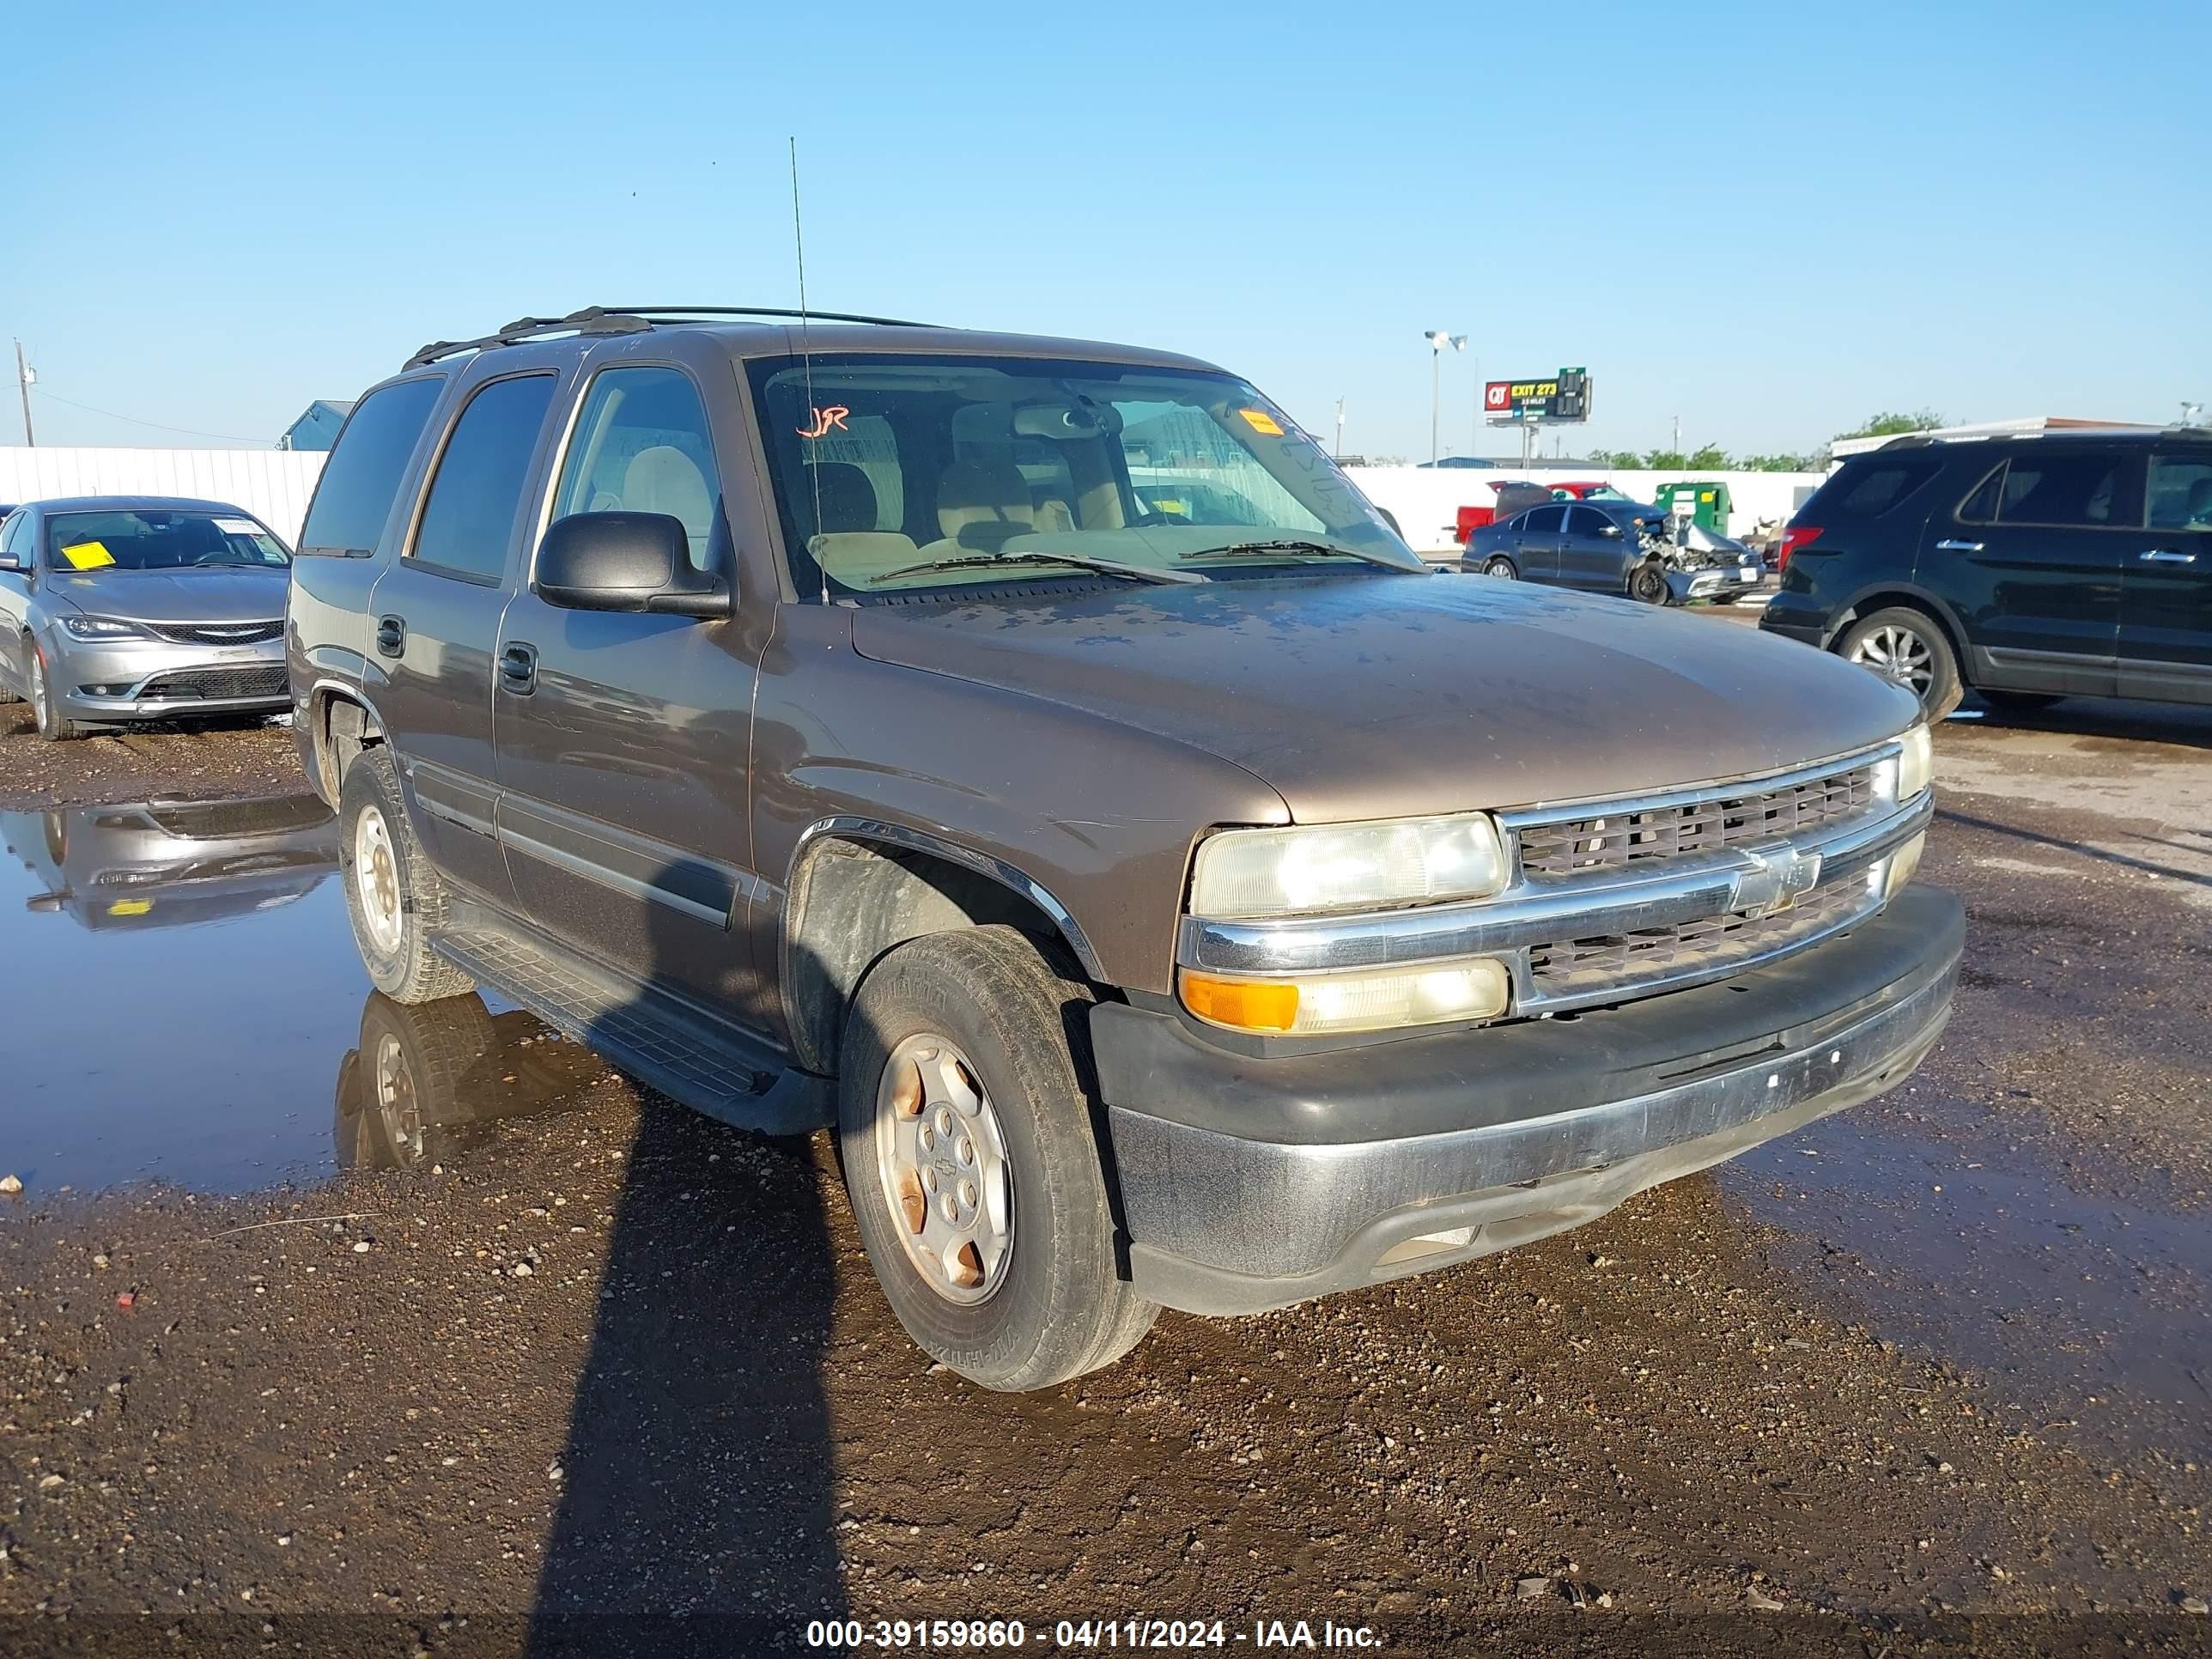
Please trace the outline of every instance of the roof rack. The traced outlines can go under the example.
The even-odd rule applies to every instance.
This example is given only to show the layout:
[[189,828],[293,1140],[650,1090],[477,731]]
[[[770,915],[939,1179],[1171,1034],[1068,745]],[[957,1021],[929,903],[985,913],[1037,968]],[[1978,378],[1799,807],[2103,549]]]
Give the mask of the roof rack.
[[463,352],[491,349],[560,334],[617,335],[646,331],[659,324],[684,322],[717,317],[797,319],[890,326],[931,327],[938,325],[876,316],[787,308],[726,307],[604,307],[594,305],[560,318],[526,317],[509,323],[490,335],[465,341],[433,341],[409,357],[404,368],[420,368]]

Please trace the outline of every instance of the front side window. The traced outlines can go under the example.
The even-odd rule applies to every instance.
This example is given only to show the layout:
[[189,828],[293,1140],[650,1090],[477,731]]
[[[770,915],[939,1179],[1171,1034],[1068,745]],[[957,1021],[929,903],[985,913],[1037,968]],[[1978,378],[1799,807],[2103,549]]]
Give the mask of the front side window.
[[2142,509],[2140,458],[2124,453],[2094,451],[2039,453],[2016,455],[2008,464],[1996,513],[1998,524],[2063,527],[2113,527],[2141,526]]
[[1587,507],[1577,506],[1570,508],[1567,526],[1568,533],[1583,538],[1601,538],[1612,522],[1602,513]]
[[594,378],[575,427],[554,498],[553,519],[590,512],[625,511],[666,514],[683,521],[694,568],[706,570],[720,491],[707,420],[696,388],[687,374],[668,367],[607,368]]
[[2212,531],[2212,457],[2160,454],[2152,458],[2149,465],[2149,524],[2153,528]]
[[434,376],[391,384],[376,390],[355,407],[323,469],[300,542],[302,554],[364,556],[374,550],[409,462],[445,380]]
[[282,544],[259,523],[239,512],[146,508],[62,513],[46,518],[45,564],[53,570],[82,572],[112,568],[132,571],[179,571],[248,568],[285,568],[290,562]]
[[1306,567],[1425,568],[1313,441],[1247,384],[1214,373],[1045,359],[840,354],[756,362],[749,368],[798,589],[865,595],[958,586],[1083,577],[1081,567],[1051,563],[1056,555],[1229,579]]
[[420,563],[482,580],[496,580],[502,574],[531,463],[556,381],[552,374],[532,374],[492,381],[473,395],[453,428],[441,456],[410,556]]

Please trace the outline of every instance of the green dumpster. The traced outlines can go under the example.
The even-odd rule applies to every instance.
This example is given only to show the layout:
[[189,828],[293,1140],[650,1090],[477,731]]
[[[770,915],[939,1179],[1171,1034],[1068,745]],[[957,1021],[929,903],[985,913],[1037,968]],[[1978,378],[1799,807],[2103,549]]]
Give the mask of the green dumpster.
[[1660,486],[1655,493],[1655,503],[1670,520],[1686,516],[1700,527],[1716,535],[1727,536],[1731,507],[1729,487],[1724,482],[1683,481]]

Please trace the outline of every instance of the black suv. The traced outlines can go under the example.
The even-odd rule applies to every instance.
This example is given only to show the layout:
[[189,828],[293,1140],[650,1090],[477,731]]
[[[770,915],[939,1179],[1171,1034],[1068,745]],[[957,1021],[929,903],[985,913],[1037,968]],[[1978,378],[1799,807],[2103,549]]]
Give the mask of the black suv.
[[1844,463],[1795,516],[1783,540],[1781,588],[1761,620],[1764,629],[1840,653],[1912,689],[1932,717],[1949,713],[1969,688],[2000,708],[2033,708],[2063,696],[2094,695],[2212,704],[2212,428],[2064,429],[2003,440],[1904,438]]

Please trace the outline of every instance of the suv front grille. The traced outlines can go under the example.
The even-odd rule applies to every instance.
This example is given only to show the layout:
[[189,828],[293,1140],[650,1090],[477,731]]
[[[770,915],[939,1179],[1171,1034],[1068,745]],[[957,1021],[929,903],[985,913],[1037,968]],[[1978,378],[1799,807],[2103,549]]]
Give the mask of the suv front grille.
[[160,675],[149,681],[139,694],[143,700],[191,700],[219,701],[273,698],[286,696],[289,688],[287,671],[281,664],[242,668],[182,671]]
[[1577,876],[1785,836],[1831,824],[1869,809],[1874,799],[1874,765],[1869,761],[1817,778],[1764,791],[1753,787],[1740,795],[1657,805],[1637,812],[1587,811],[1583,816],[1522,826],[1519,831],[1521,867],[1527,875],[1540,879]]
[[283,633],[284,623],[281,621],[193,624],[146,624],[151,633],[170,642],[219,646],[236,646],[266,642],[278,638]]
[[1640,983],[1707,971],[1770,952],[1844,921],[1869,902],[1865,882],[1849,878],[1817,889],[1788,909],[1756,917],[1739,911],[1677,925],[1538,944],[1529,950],[1531,985],[1544,997],[1570,996],[1601,988],[1631,992]]

